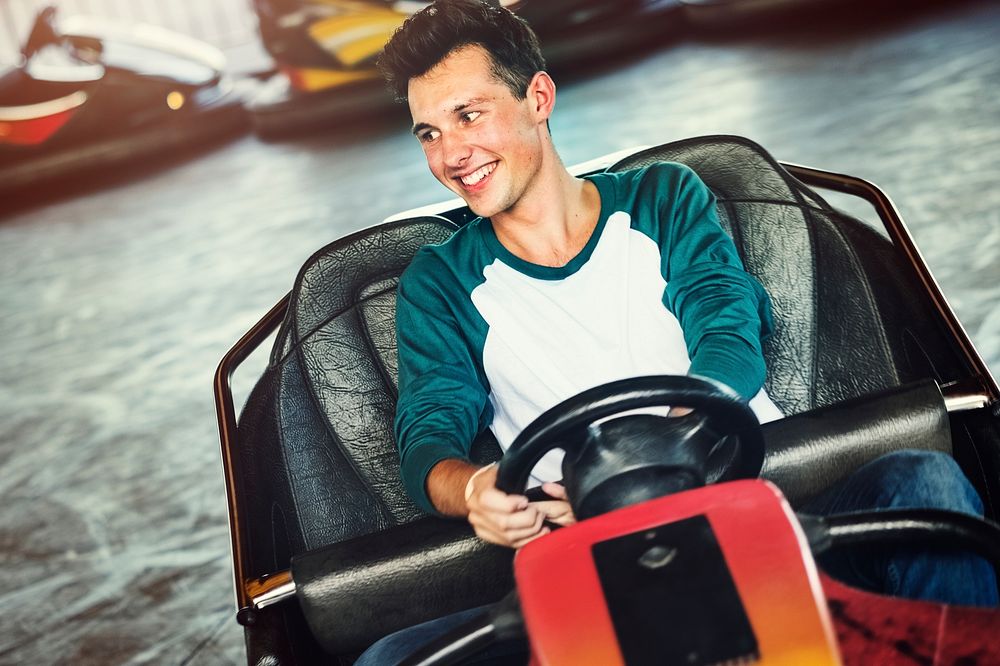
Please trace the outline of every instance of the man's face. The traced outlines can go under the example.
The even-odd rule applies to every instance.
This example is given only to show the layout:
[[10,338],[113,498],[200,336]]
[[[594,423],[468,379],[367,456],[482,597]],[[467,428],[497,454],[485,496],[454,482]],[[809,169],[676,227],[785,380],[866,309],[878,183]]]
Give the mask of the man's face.
[[411,79],[408,85],[408,99],[416,136],[422,145],[430,170],[439,181],[462,198],[477,215],[489,217],[510,209],[521,199],[538,170],[542,157],[542,134],[545,122],[533,105],[531,94],[524,100],[517,100],[506,86],[495,78],[490,69],[491,62],[487,53],[479,46],[467,46],[455,51],[422,76]]

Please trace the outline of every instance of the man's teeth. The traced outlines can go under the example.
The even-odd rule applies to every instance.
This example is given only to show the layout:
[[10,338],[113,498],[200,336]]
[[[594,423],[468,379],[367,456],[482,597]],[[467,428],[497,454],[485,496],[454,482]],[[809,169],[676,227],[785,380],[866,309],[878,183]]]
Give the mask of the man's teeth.
[[467,186],[471,186],[476,184],[492,172],[496,166],[495,162],[482,167],[474,172],[460,179],[462,183]]

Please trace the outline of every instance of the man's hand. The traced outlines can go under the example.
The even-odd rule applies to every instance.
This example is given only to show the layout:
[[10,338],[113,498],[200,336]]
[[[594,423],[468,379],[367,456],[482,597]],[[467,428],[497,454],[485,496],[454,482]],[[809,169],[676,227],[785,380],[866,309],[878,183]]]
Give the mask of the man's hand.
[[567,494],[565,488],[561,484],[552,482],[542,483],[542,488],[545,493],[551,497],[557,498],[556,500],[535,502],[534,505],[546,514],[546,520],[561,526],[567,526],[576,523],[575,516],[569,503]]
[[543,489],[548,494],[559,499],[531,503],[522,495],[509,495],[495,488],[497,468],[493,466],[471,479],[471,492],[466,502],[469,520],[479,537],[492,543],[519,549],[531,541],[550,532],[550,528],[543,523],[547,520],[560,525],[568,525],[575,521],[566,496],[565,489],[560,484],[550,483],[544,484]]

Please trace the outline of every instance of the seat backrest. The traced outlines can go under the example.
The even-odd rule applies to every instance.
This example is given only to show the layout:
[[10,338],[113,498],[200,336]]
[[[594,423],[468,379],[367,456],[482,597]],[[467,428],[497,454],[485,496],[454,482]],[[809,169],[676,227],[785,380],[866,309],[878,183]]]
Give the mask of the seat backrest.
[[815,192],[795,179],[758,145],[740,137],[720,136],[683,140],[637,153],[612,166],[610,170],[624,170],[662,161],[680,162],[694,169],[717,196],[720,221],[735,242],[747,271],[761,282],[771,297],[776,332],[764,343],[768,393],[785,414],[798,413],[927,377],[938,379],[948,375],[950,348],[934,324],[929,303],[910,286],[902,265],[889,240],[862,223],[835,210]]
[[[251,568],[257,575],[287,567],[291,555],[413,520],[422,515],[403,490],[393,432],[397,375],[395,323],[395,293],[399,277],[422,245],[445,241],[457,227],[441,217],[423,217],[388,223],[354,233],[319,250],[305,262],[295,281],[287,313],[276,338],[268,367],[245,405],[238,425],[240,478],[237,491],[248,516],[245,526]],[[491,437],[483,436],[474,446],[477,459],[495,460],[500,453]]]
[[[350,235],[323,248],[306,262],[296,280],[289,309],[276,341],[268,367],[240,416],[237,490],[248,519],[243,521],[250,569],[258,575],[286,567],[292,555],[413,520],[422,515],[403,490],[392,429],[396,395],[395,290],[399,277],[421,245],[444,241],[456,228],[444,218],[427,217],[385,224]],[[768,392],[785,413],[797,413],[920,378],[948,376],[946,346],[930,322],[926,304],[910,294],[898,260],[888,240],[838,212],[790,176],[767,153],[753,143],[731,136],[681,141],[634,155],[612,168],[625,169],[663,160],[682,162],[696,170],[718,196],[720,218],[736,242],[748,271],[760,280],[773,298],[776,332],[765,345]],[[488,433],[473,446],[477,461],[496,459],[500,451]]]

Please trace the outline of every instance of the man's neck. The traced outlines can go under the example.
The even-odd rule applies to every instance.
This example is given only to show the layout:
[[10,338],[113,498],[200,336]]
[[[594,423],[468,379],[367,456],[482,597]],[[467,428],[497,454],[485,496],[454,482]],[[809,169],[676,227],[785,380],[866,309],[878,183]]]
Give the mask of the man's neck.
[[498,240],[514,255],[529,262],[547,266],[563,266],[579,253],[587,243],[598,221],[600,210],[600,198],[596,187],[589,181],[576,178],[567,171],[553,151],[548,155],[532,184],[514,207],[492,217],[491,221]]

